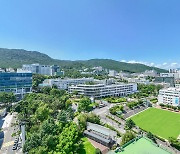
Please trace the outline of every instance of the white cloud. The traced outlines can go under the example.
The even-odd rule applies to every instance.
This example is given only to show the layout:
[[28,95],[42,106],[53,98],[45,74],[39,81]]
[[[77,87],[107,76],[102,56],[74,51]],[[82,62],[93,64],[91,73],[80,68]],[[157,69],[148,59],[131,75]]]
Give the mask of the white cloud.
[[169,63],[167,62],[157,64],[157,63],[150,62],[146,62],[133,60],[128,60],[130,61],[125,60],[121,60],[122,62],[133,63],[138,63],[143,64],[149,66],[156,67],[164,69],[176,68],[180,68],[180,64],[176,62]]
[[161,65],[165,65],[164,66],[168,64],[165,62]]
[[125,60],[121,60],[121,62],[128,62]]

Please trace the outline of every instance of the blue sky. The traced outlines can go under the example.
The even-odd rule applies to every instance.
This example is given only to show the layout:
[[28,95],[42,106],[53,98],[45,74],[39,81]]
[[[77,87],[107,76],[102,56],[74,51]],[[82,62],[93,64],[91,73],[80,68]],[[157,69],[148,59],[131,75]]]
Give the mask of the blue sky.
[[180,0],[105,0],[24,0],[0,0],[0,47],[9,48],[21,48],[29,50],[36,50],[45,53],[54,58],[61,59],[68,59],[75,60],[80,59],[103,58],[108,58],[130,62],[138,62],[161,67],[179,67],[180,61]]

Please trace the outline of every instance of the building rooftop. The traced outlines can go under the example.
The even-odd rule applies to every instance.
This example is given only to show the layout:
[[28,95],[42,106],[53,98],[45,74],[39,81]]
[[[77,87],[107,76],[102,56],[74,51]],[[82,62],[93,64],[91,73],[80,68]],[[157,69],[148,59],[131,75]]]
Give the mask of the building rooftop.
[[111,130],[107,128],[100,125],[95,124],[91,123],[88,122],[87,125],[87,130],[93,130],[100,133],[105,135],[108,136],[117,136],[117,132]]
[[180,88],[170,87],[169,88],[165,88],[160,90],[161,91],[180,91]]
[[93,133],[86,130],[85,129],[84,134],[91,136],[100,140],[108,144],[110,143],[110,139],[107,139]]

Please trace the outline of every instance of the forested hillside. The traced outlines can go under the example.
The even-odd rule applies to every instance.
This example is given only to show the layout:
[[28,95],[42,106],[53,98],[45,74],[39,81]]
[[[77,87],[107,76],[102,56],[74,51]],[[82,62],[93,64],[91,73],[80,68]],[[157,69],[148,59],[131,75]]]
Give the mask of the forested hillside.
[[80,69],[83,67],[87,67],[102,66],[103,68],[116,70],[117,71],[139,72],[142,72],[146,70],[151,70],[153,69],[159,72],[165,72],[166,70],[161,69],[153,67],[151,67],[141,64],[133,64],[121,62],[109,59],[101,59],[81,60],[74,61],[64,60],[60,60],[54,59],[45,54],[35,51],[27,51],[23,49],[10,49],[0,48],[0,67],[3,68],[11,67],[13,68],[17,68],[22,66],[22,64],[28,64],[37,63],[49,65],[53,65],[54,64],[59,65],[63,68],[69,68]]

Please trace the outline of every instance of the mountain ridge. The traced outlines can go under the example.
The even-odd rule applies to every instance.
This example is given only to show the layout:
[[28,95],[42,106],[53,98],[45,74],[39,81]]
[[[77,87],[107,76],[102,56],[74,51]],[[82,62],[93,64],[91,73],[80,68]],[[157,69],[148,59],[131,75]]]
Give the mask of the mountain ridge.
[[71,69],[73,68],[80,69],[83,67],[89,67],[102,66],[103,68],[116,70],[117,71],[124,71],[137,73],[138,72],[143,72],[146,70],[150,70],[154,69],[155,70],[159,73],[163,72],[167,72],[167,70],[162,69],[154,67],[151,67],[143,64],[137,63],[127,63],[114,60],[110,59],[99,59],[79,60],[74,60],[76,61],[68,60],[62,60],[54,59],[47,55],[38,51],[30,51],[22,49],[14,49],[0,48],[0,67],[2,68],[6,68],[10,67],[15,68],[22,67],[22,64],[27,64],[38,63],[46,65],[51,65],[55,64],[56,65],[60,65],[62,68]]

